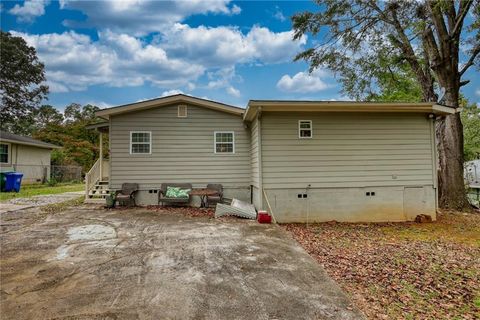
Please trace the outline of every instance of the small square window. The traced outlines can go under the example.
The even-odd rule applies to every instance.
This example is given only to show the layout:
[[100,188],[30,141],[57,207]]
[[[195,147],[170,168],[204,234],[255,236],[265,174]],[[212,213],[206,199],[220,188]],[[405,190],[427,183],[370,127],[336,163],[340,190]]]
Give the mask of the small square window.
[[139,131],[135,132],[133,131],[131,132],[130,133],[130,153],[133,154],[150,154],[151,152],[151,132]]
[[232,154],[235,152],[234,145],[234,132],[215,132],[214,142],[215,152],[216,153],[228,153]]
[[312,121],[310,120],[299,120],[298,125],[298,132],[299,138],[312,138],[313,134]]

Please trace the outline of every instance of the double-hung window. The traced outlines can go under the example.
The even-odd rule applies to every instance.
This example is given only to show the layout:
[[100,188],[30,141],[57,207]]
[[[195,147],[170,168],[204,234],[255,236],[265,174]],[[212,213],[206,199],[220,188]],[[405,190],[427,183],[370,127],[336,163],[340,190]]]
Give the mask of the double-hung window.
[[216,154],[234,154],[235,152],[234,139],[234,132],[221,132],[219,131],[214,133],[214,150]]
[[133,154],[151,154],[151,132],[149,131],[131,131],[130,134],[130,153]]
[[310,120],[299,120],[298,123],[298,134],[299,138],[303,139],[306,138],[312,138],[313,134],[312,121]]
[[10,153],[10,144],[2,143],[0,145],[0,163],[5,164],[9,163]]

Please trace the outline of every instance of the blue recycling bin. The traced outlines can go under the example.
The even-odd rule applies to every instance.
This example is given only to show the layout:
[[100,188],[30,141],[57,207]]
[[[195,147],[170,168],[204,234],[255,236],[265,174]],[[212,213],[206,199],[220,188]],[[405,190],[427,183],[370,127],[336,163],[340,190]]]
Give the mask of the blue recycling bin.
[[10,172],[4,174],[5,183],[4,187],[6,192],[10,192],[13,191],[18,192],[20,191],[21,183],[23,177],[23,173],[17,172]]

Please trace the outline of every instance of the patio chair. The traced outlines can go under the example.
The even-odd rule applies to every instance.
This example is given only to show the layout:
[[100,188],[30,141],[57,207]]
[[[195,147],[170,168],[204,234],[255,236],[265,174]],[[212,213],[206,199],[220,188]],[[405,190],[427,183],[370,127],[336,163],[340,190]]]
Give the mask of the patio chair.
[[217,192],[217,194],[212,196],[207,196],[207,202],[209,205],[213,203],[213,204],[220,203],[223,201],[223,185],[221,184],[207,184],[206,188],[209,189],[216,190]]
[[179,198],[180,197],[167,197],[167,191],[168,187],[177,187],[183,189],[190,190],[191,192],[192,188],[192,184],[188,183],[162,183],[159,192],[159,204],[163,205],[166,204],[187,204],[190,202],[191,196]]
[[115,201],[119,201],[119,203],[132,202],[134,206],[136,206],[135,197],[136,192],[139,190],[139,185],[136,183],[123,183],[122,185],[122,189],[115,192]]

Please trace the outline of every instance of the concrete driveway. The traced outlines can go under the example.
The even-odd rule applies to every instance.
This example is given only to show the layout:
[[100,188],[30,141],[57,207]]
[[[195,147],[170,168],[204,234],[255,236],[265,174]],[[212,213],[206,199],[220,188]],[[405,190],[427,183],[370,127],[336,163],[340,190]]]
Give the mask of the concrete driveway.
[[338,287],[289,235],[278,227],[239,219],[217,220],[205,217],[190,217],[177,213],[160,213],[144,209],[108,211],[85,205],[57,214],[45,216],[36,208],[1,214],[1,305],[2,319],[264,319],[359,319],[363,318]]

